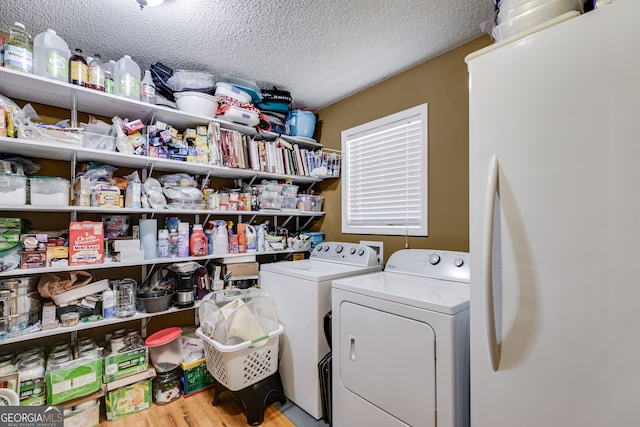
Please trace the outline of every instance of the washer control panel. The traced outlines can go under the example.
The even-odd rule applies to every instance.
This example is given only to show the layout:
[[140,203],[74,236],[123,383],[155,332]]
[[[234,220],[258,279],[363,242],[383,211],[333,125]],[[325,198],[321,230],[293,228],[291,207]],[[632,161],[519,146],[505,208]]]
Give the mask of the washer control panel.
[[392,254],[385,267],[385,271],[402,273],[444,280],[448,280],[466,283],[470,282],[469,252],[446,251],[423,249],[406,249],[400,250]]
[[376,252],[371,247],[358,244],[343,242],[324,242],[317,245],[311,253],[310,259],[319,260],[323,260],[359,266],[369,267],[378,265],[377,256]]

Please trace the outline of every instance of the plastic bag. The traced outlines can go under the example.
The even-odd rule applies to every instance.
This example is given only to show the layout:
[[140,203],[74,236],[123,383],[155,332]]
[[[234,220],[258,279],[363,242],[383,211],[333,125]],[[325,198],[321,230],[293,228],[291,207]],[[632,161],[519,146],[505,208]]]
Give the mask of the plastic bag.
[[38,290],[41,296],[47,298],[51,298],[62,293],[85,285],[91,282],[94,276],[91,273],[84,271],[72,271],[68,272],[46,273],[41,276],[38,283]]
[[116,147],[117,151],[129,154],[134,154],[134,148],[129,139],[126,135],[122,129],[124,122],[122,119],[115,115],[112,120],[115,127],[116,135]]
[[191,90],[213,89],[215,85],[214,75],[208,73],[184,70],[181,70],[174,73],[167,81],[168,86],[175,92]]

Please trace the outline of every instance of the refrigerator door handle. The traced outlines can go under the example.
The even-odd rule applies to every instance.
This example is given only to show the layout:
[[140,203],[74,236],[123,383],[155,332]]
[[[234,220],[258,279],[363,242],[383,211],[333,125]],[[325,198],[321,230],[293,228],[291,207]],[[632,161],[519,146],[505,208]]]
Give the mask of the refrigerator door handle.
[[487,190],[485,202],[485,215],[483,251],[484,255],[483,264],[485,277],[486,317],[486,321],[491,367],[495,373],[498,369],[500,361],[500,357],[496,333],[495,315],[494,308],[492,257],[493,253],[493,229],[495,210],[496,194],[498,190],[498,160],[494,154],[490,160]]

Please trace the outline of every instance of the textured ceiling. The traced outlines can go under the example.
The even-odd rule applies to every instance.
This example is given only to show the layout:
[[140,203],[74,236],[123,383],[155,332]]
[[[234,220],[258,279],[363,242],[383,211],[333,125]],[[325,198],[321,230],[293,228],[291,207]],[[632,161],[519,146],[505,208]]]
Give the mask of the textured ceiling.
[[33,36],[51,27],[65,39],[72,51],[79,47],[88,55],[99,53],[103,59],[118,59],[127,53],[144,69],[159,61],[172,68],[211,72],[216,76],[227,75],[253,80],[262,88],[274,86],[291,92],[296,106],[317,110],[481,36],[480,24],[490,19],[493,0],[369,0],[347,1],[298,0],[167,0],[162,5],[141,10],[135,0],[0,0],[0,30],[7,31],[14,21],[22,21]]

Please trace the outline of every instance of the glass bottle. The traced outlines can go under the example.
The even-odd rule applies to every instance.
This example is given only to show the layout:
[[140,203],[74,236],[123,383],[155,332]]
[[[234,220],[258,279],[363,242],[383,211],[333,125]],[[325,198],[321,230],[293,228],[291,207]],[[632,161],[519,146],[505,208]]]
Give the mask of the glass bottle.
[[86,60],[82,54],[82,50],[78,48],[79,49],[75,49],[76,53],[70,57],[69,62],[69,82],[73,84],[83,86],[87,86],[87,71],[88,69]]
[[88,67],[88,82],[87,87],[104,92],[105,90],[105,72],[103,68],[103,65],[100,59],[100,55],[96,54],[93,59],[90,63]]
[[153,387],[153,396],[155,404],[165,404],[173,401],[179,398],[181,395],[179,368],[178,368],[165,372],[158,372],[152,383]]

